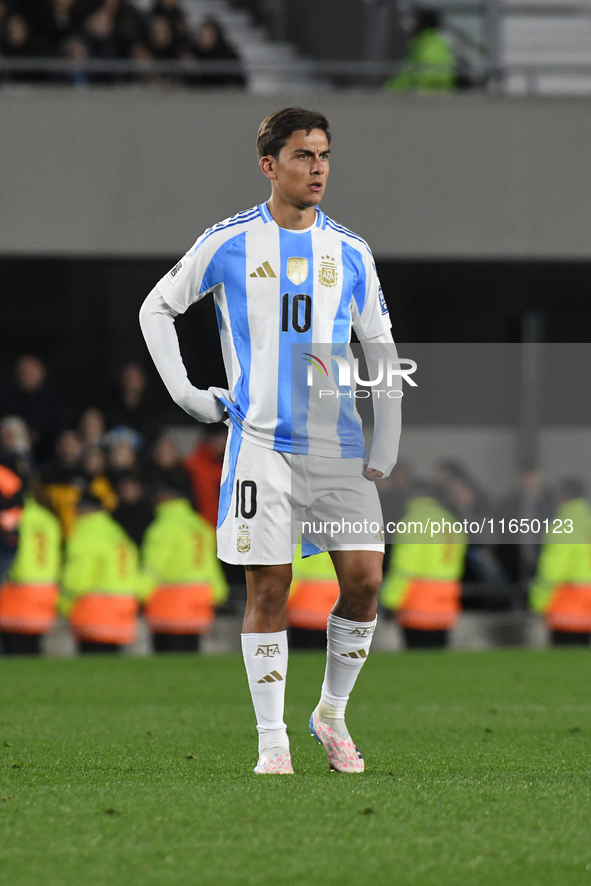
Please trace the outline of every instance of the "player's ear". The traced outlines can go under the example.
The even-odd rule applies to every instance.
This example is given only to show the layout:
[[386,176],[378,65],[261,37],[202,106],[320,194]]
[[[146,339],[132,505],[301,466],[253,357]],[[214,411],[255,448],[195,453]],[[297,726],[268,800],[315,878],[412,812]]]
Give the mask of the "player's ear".
[[261,170],[266,177],[274,181],[277,177],[275,169],[275,164],[276,162],[274,157],[270,155],[265,156],[261,157],[259,163]]

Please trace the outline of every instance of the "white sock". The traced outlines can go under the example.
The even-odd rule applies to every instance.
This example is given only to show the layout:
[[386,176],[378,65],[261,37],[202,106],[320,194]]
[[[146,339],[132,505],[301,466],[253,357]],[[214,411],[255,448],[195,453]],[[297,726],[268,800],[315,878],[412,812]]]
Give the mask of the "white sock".
[[289,750],[289,742],[283,717],[284,711],[285,684],[288,661],[287,631],[271,633],[241,633],[242,651],[257,722],[257,728],[259,735],[259,754],[275,749]]
[[356,622],[341,618],[331,614],[328,619],[327,632],[327,658],[325,674],[318,711],[319,719],[339,732],[348,734],[344,720],[346,705],[359,673],[368,655],[377,622],[377,618],[372,622]]

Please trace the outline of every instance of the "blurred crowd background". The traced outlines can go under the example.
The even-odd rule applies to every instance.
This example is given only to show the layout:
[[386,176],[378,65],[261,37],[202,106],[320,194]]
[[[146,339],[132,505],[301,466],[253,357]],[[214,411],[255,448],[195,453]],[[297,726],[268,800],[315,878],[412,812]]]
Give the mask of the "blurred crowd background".
[[[227,431],[225,425],[169,424],[169,407],[161,385],[149,385],[144,367],[135,361],[122,365],[116,384],[102,400],[77,406],[52,381],[50,368],[35,354],[23,354],[15,361],[11,379],[0,388],[0,464],[21,479],[25,513],[16,552],[36,559],[36,566],[16,564],[0,597],[0,630],[5,652],[39,652],[42,632],[16,631],[16,644],[5,615],[7,587],[14,591],[21,579],[28,587],[53,585],[56,595],[48,625],[53,626],[58,611],[69,618],[81,652],[113,651],[133,641],[135,630],[112,627],[106,640],[84,632],[72,611],[73,603],[104,587],[115,596],[126,589],[137,605],[149,605],[158,587],[208,585],[206,616],[177,632],[176,645],[170,642],[171,631],[152,630],[155,651],[198,651],[200,635],[210,630],[214,615],[240,615],[246,598],[243,569],[216,561],[214,533]],[[401,458],[390,477],[378,482],[386,525],[427,515],[477,527],[482,520],[535,520],[538,529],[521,535],[518,544],[469,531],[444,534],[437,544],[422,544],[416,535],[386,533],[385,583],[382,601],[385,616],[398,615],[409,646],[445,645],[460,610],[525,611],[536,578],[547,526],[569,503],[584,507],[585,531],[591,532],[591,516],[583,484],[572,476],[550,487],[534,462],[522,462],[514,490],[497,498],[487,493],[459,459],[451,457],[434,462],[431,477],[418,476],[409,462]],[[324,555],[296,563],[290,622],[295,645],[315,648],[323,643],[325,620],[336,598],[337,587],[330,560]],[[406,626],[400,604],[413,574],[422,581],[442,578],[452,583],[454,599],[447,613],[432,616],[427,630]],[[110,578],[102,566],[92,575],[95,544],[103,543],[106,528],[111,535],[98,559],[118,558],[122,546],[128,545],[127,565],[133,561],[135,578],[121,574],[109,591]],[[154,544],[155,527],[168,510],[168,532]],[[186,542],[197,554],[181,565]],[[49,514],[56,529],[48,532]]]
[[[214,19],[203,19],[197,26],[191,27],[181,4],[176,0],[156,0],[145,12],[126,0],[3,0],[0,4],[0,52],[6,60],[37,58],[64,59],[76,63],[76,71],[68,72],[16,69],[4,72],[3,81],[15,83],[67,83],[78,86],[92,84],[119,84],[136,80],[151,82],[183,83],[188,86],[246,86],[246,80],[240,66],[238,53],[228,41],[220,24]],[[160,61],[208,61],[234,63],[234,70],[218,72],[175,74],[119,74],[115,71],[88,71],[83,64],[89,59],[108,61],[126,59],[139,62]]]
[[[557,642],[562,619],[569,633],[589,642],[591,611],[582,613],[580,587],[591,589],[591,561],[575,560],[587,537],[549,557],[543,521],[576,512],[585,533],[590,522],[586,485],[591,483],[591,407],[582,380],[588,373],[590,247],[587,178],[591,34],[584,8],[533,0],[526,7],[490,0],[417,5],[402,0],[150,0],[0,0],[0,144],[6,162],[0,231],[0,305],[4,338],[0,350],[0,462],[17,480],[5,479],[5,536],[18,544],[11,521],[25,506],[17,557],[0,599],[0,634],[19,621],[17,592],[27,584],[54,619],[59,611],[87,652],[77,600],[94,579],[75,564],[103,561],[102,588],[127,589],[151,626],[151,649],[165,651],[158,625],[180,619],[180,585],[192,587],[194,616],[183,610],[185,641],[194,651],[215,614],[238,621],[246,597],[242,570],[216,563],[213,538],[226,428],[198,426],[172,404],[148,359],[136,320],[142,299],[205,227],[266,197],[253,154],[259,120],[286,103],[320,107],[334,124],[333,180],[325,210],[369,239],[398,340],[413,358],[425,345],[511,343],[515,349],[495,367],[474,349],[469,358],[481,377],[454,395],[433,383],[431,401],[419,408],[408,398],[402,458],[391,477],[379,483],[386,521],[399,521],[415,511],[465,520],[534,520],[541,526],[512,544],[468,532],[445,545],[413,545],[411,539],[388,538],[383,603],[412,644],[414,627],[402,611],[411,572],[435,600],[437,581],[449,596],[429,628],[444,645],[459,613],[507,614],[505,635],[523,643],[523,617],[531,606]],[[225,383],[213,305],[205,298],[175,323],[190,379],[199,387]],[[336,590],[327,558],[296,563],[291,622],[303,645],[315,645]],[[132,609],[111,613],[111,645],[129,647]],[[576,613],[567,617],[568,601],[549,614],[563,588],[577,588]],[[541,350],[548,342],[581,344],[553,356]],[[176,563],[164,563],[163,550],[185,550]],[[175,599],[165,614],[149,600]]]

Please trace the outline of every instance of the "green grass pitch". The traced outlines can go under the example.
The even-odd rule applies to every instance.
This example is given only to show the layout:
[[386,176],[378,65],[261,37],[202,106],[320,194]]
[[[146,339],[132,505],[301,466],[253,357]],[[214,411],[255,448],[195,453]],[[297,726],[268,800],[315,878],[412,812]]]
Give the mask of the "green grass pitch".
[[353,886],[376,884],[454,886],[591,884],[591,656],[587,650],[371,655],[362,673],[349,707],[348,724],[367,761],[365,775],[330,774],[324,752],[307,734],[307,719],[316,702],[323,671],[323,655],[291,654],[287,690],[287,715],[296,776],[253,776],[256,759],[255,726],[240,657],[93,658],[72,660],[0,660],[0,884],[8,886],[243,886],[247,884]]

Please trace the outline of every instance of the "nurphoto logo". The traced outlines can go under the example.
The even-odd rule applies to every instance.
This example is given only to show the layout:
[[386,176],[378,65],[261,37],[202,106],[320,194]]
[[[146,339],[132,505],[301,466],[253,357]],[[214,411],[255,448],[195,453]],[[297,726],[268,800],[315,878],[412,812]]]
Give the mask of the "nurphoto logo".
[[[340,397],[344,396],[362,399],[370,397],[370,392],[364,389],[352,391],[351,376],[353,374],[354,383],[373,388],[378,397],[382,392],[392,399],[400,399],[403,395],[402,389],[394,386],[394,380],[400,378],[406,381],[410,386],[417,387],[417,383],[410,377],[417,370],[417,362],[404,358],[379,358],[376,377],[372,379],[361,379],[359,369],[359,359],[354,357],[352,363],[343,356],[331,355],[323,360],[311,353],[304,353],[303,358],[309,364],[307,370],[307,387],[313,387],[315,377],[314,368],[318,371],[322,379],[329,378],[331,374],[337,386],[337,390],[319,390],[319,397],[335,396]],[[336,378],[332,366],[335,362],[337,367],[337,373]],[[377,389],[379,384],[385,384],[385,388]],[[350,390],[341,391],[343,387]]]

